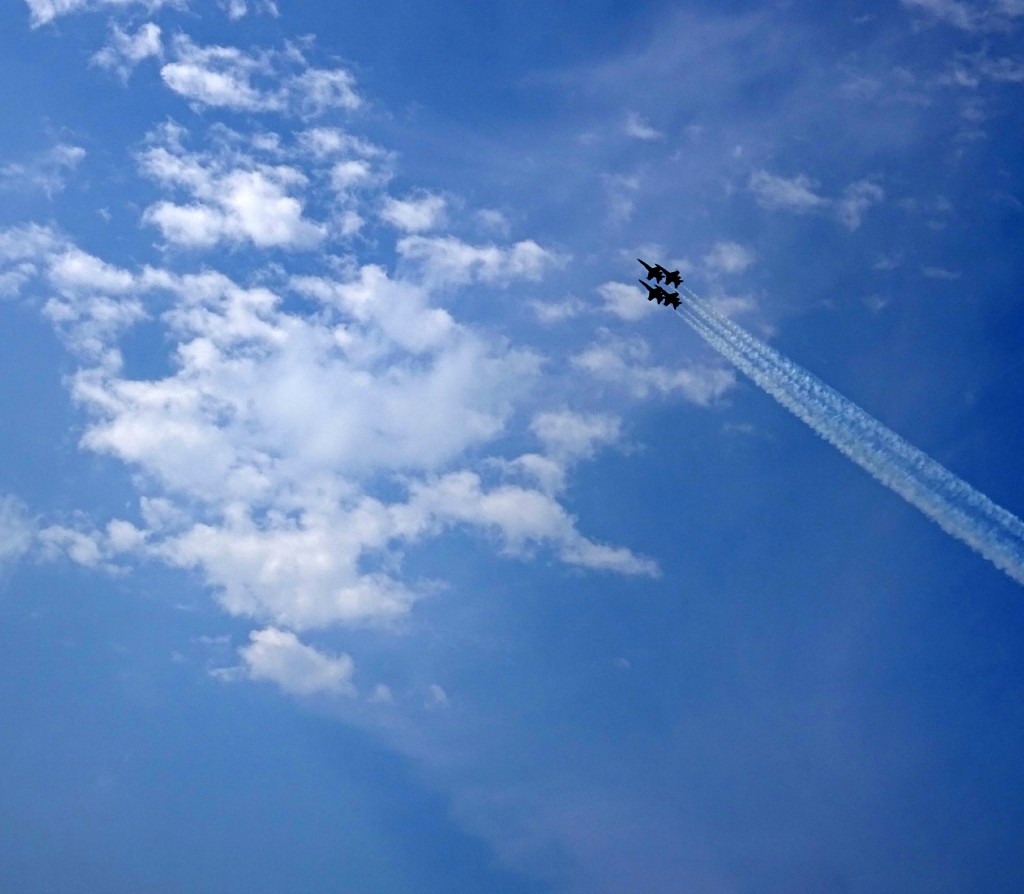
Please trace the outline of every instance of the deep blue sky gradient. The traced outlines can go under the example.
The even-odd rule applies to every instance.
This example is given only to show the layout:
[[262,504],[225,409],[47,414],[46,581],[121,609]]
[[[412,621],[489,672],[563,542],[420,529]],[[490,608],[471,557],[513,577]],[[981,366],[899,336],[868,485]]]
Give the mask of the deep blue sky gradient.
[[[599,287],[636,281],[638,254],[681,268],[693,289],[714,300],[744,299],[736,318],[1006,508],[1024,515],[1024,426],[1022,85],[1019,16],[967,31],[936,15],[941,3],[540,3],[278,2],[280,17],[251,12],[233,23],[216,3],[192,0],[187,11],[99,5],[31,29],[26,3],[0,7],[0,166],[31,166],[58,144],[82,146],[87,155],[52,191],[0,172],[0,229],[39,223],[107,262],[136,272],[147,263],[185,274],[215,269],[244,283],[281,283],[285,274],[324,273],[332,254],[415,280],[416,266],[400,256],[395,230],[371,214],[361,235],[310,252],[242,243],[199,249],[168,245],[143,212],[169,193],[138,170],[148,133],[168,119],[189,129],[188,149],[213,152],[219,124],[245,135],[333,124],[395,153],[388,196],[436,192],[448,201],[443,234],[503,247],[528,238],[564,258],[535,279],[433,288],[429,302],[503,350],[532,349],[543,359],[537,381],[515,399],[502,432],[423,474],[471,469],[493,484],[504,461],[539,448],[529,420],[551,409],[618,417],[621,434],[570,466],[560,502],[584,536],[656,560],[657,578],[572,567],[544,543],[512,554],[495,530],[459,524],[396,548],[386,559],[425,594],[399,624],[328,625],[296,634],[326,655],[351,654],[358,693],[297,696],[237,672],[257,619],[224,611],[216,584],[140,551],[91,569],[43,548],[37,534],[57,524],[93,533],[117,517],[140,523],[139,498],[154,491],[144,469],[80,443],[96,418],[70,398],[70,377],[84,365],[42,312],[54,289],[41,277],[0,301],[0,494],[13,497],[38,540],[0,569],[0,889],[22,892],[427,892],[725,894],[1016,891],[1024,871],[1024,603],[1020,587],[862,472],[744,379],[702,406],[678,392],[640,394],[592,376],[571,360],[591,345],[642,344],[629,363],[668,370],[722,367],[694,333],[668,312],[631,320],[607,311]],[[125,81],[89,62],[116,23],[132,30],[150,20],[199,44],[274,49],[309,34],[309,64],[350,69],[366,105],[353,115],[330,110],[318,119],[194,106],[163,84],[157,60],[144,59]],[[122,338],[127,377],[151,382],[177,370],[163,293],[145,296],[150,318]],[[807,213],[770,205],[755,189],[757,171],[806,184],[822,201]],[[860,180],[880,188],[854,228],[843,223],[834,203]],[[420,470],[398,469],[359,480],[367,493],[397,501]],[[751,262],[730,274],[707,261],[721,243],[743,246]],[[579,307],[565,322],[539,322],[535,302]],[[307,215],[327,219],[333,195],[310,189]],[[475,213],[498,209],[507,226],[488,230]],[[651,140],[628,135],[630,116],[658,132]],[[991,4],[961,0],[954,7],[994,15]],[[390,687],[392,704],[371,700],[377,682]],[[954,83],[953,70],[976,74],[974,86]]]

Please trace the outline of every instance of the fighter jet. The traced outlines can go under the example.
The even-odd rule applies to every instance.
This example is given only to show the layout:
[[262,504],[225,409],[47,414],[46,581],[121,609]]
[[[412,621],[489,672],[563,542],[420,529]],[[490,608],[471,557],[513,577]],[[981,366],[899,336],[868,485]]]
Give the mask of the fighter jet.
[[660,304],[677,308],[680,306],[680,298],[678,292],[668,292],[660,286],[651,286],[643,280],[637,280],[648,290],[648,301],[653,300]]
[[637,259],[648,272],[647,281],[653,279],[660,284],[664,278],[665,285],[673,285],[680,286],[683,281],[678,270],[668,272],[665,268],[658,264],[651,266],[639,258]]

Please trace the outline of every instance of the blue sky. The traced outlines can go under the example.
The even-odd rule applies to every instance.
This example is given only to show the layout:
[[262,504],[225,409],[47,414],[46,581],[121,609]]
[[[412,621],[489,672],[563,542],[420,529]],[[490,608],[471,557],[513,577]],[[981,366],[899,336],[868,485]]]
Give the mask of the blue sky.
[[636,256],[678,267],[696,292],[1012,512],[1024,515],[1022,308],[1024,8],[1017,0],[904,0],[852,3],[315,3],[260,0],[24,0],[0,8],[0,328],[0,827],[0,888],[27,892],[498,892],[540,894],[1015,891],[1023,871],[1024,609],[1019,586],[839,454],[716,355],[682,320],[642,299]]

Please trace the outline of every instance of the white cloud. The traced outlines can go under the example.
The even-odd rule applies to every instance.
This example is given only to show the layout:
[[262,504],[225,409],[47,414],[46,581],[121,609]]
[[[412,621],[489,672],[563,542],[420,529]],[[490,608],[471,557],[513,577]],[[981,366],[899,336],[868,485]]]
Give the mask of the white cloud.
[[548,325],[558,323],[578,316],[585,311],[586,305],[578,298],[571,295],[562,300],[547,302],[533,300],[529,305],[539,322]]
[[112,28],[108,43],[92,57],[92,62],[102,68],[116,72],[122,79],[126,79],[137,64],[148,57],[161,57],[163,52],[160,27],[153,23],[145,23],[132,35],[115,24]]
[[[950,63],[947,72],[937,80],[939,84],[975,90],[985,82],[1017,84],[1024,83],[1024,63],[1007,57],[992,58],[987,51],[983,50],[973,55],[960,54]],[[984,111],[973,102],[966,102],[962,109],[961,114],[970,121],[981,121],[986,117]]]
[[162,199],[145,209],[143,220],[158,227],[168,242],[188,247],[207,248],[222,242],[249,242],[258,247],[280,247],[292,249],[313,248],[327,236],[326,226],[304,217],[304,201],[293,193],[308,186],[308,179],[295,166],[263,164],[248,156],[236,153],[190,153],[181,148],[179,131],[170,132],[165,128],[155,139],[163,141],[145,151],[140,158],[142,171],[162,185],[183,189],[194,200],[186,205]]
[[638,140],[649,141],[660,139],[664,136],[661,132],[652,127],[636,112],[630,111],[627,115],[626,121],[624,127],[625,133],[629,136]]
[[72,13],[85,12],[109,8],[126,8],[130,6],[139,6],[151,13],[164,6],[183,8],[186,4],[186,0],[25,0],[29,8],[31,25],[35,27],[46,24],[61,16]]
[[248,12],[246,0],[220,0],[220,4],[228,16],[232,20],[237,20],[245,16]]
[[538,546],[554,548],[565,563],[599,570],[606,570],[629,574],[657,575],[657,565],[649,559],[638,557],[629,550],[595,543],[582,536],[576,529],[574,520],[554,498],[545,492],[511,485],[502,485],[489,490],[483,487],[480,477],[472,471],[461,471],[412,486],[410,502],[394,509],[397,526],[412,533],[453,524],[466,524],[491,530],[500,540],[504,551],[511,555],[521,555]]
[[610,221],[617,224],[624,223],[631,219],[635,209],[636,196],[641,185],[640,178],[635,175],[607,175],[602,175],[606,193]]
[[621,421],[618,417],[606,414],[585,414],[567,410],[545,412],[535,415],[529,429],[540,439],[548,453],[562,460],[590,458],[598,445],[613,443],[620,439]]
[[904,6],[924,11],[939,19],[966,30],[974,30],[977,26],[977,17],[972,7],[957,0],[901,0]]
[[480,209],[475,214],[477,219],[483,227],[494,232],[504,234],[508,233],[510,227],[508,219],[500,210],[494,209]]
[[435,228],[444,222],[446,206],[445,198],[434,194],[427,194],[419,197],[400,200],[389,197],[386,198],[381,213],[383,219],[397,228],[409,233],[417,233]]
[[871,205],[876,204],[884,199],[885,193],[880,187],[868,180],[861,180],[846,187],[842,196],[836,203],[836,211],[841,221],[851,230],[859,228],[865,212]]
[[735,242],[724,241],[716,243],[705,257],[704,262],[709,268],[715,271],[729,274],[743,272],[753,263],[756,257],[752,251]]
[[14,296],[20,294],[23,286],[39,274],[38,260],[51,251],[57,242],[51,229],[34,224],[13,228],[0,232],[0,296]]
[[326,655],[303,643],[291,632],[270,627],[250,633],[250,643],[239,650],[246,674],[250,679],[271,682],[292,695],[309,696],[320,694],[354,696],[356,690],[352,682],[354,663],[348,654]]
[[988,31],[1009,31],[1024,14],[1024,5],[1014,0],[990,0],[990,2],[974,3],[961,0],[900,0],[904,6],[927,14],[936,19],[967,32]]
[[815,183],[803,174],[793,178],[786,178],[760,170],[751,175],[748,185],[762,207],[770,210],[783,209],[798,213],[805,213],[826,204],[826,200],[814,191]]
[[43,557],[50,562],[65,557],[85,567],[115,572],[122,570],[114,561],[123,554],[137,551],[144,545],[147,533],[129,522],[118,519],[111,520],[103,529],[96,528],[80,518],[75,526],[52,524],[38,530],[37,540]]
[[[79,368],[67,377],[73,399],[85,415],[80,446],[125,463],[139,492],[138,518],[47,525],[40,534],[41,549],[92,568],[115,569],[130,557],[193,571],[228,612],[262,627],[241,652],[244,677],[272,680],[289,692],[340,691],[350,683],[351,667],[298,641],[296,633],[333,626],[394,626],[434,584],[402,569],[406,549],[457,527],[486,537],[507,555],[520,557],[543,551],[569,565],[626,574],[657,574],[655,563],[623,547],[591,541],[558,499],[568,467],[619,436],[617,418],[536,410],[541,357],[460,324],[436,299],[435,290],[455,285],[538,280],[565,259],[532,241],[472,244],[445,233],[420,233],[443,224],[448,210],[441,196],[419,191],[385,201],[393,155],[338,128],[244,134],[215,123],[197,148],[184,129],[170,122],[149,135],[138,156],[139,168],[161,191],[142,216],[176,247],[245,246],[294,249],[318,246],[380,208],[404,234],[397,242],[398,273],[327,252],[306,256],[294,272],[282,264],[246,265],[250,278],[239,282],[211,268],[187,274],[160,267],[125,267],[88,253],[51,229],[32,227],[0,231],[0,288],[45,290],[44,313],[70,347]],[[348,74],[311,69],[294,46],[276,53],[198,46],[183,36],[167,47],[163,78],[183,95],[205,106],[305,114],[331,106],[348,107]],[[127,378],[121,356],[130,329],[143,318],[159,329],[167,352],[160,376]],[[115,30],[103,63],[115,67],[159,51],[159,32]],[[527,416],[544,451],[510,460],[502,454],[509,425]],[[501,479],[516,466],[517,482]]]
[[429,709],[439,709],[447,707],[449,702],[449,698],[445,690],[439,685],[435,683],[428,686],[427,695],[423,706]]
[[15,162],[0,166],[0,189],[10,190],[17,189],[27,189],[40,190],[50,198],[63,190],[69,177],[86,156],[86,151],[81,147],[68,144],[59,144],[51,149],[34,157],[26,162]]
[[[230,20],[236,21],[246,16],[250,10],[249,0],[219,0],[220,5],[224,10]],[[256,0],[252,7],[259,11],[275,17],[279,17],[279,11],[275,0]]]
[[0,570],[10,566],[24,555],[32,543],[34,532],[34,526],[23,503],[11,495],[0,496]]
[[394,700],[394,696],[390,687],[385,684],[377,684],[373,689],[368,699],[371,703],[380,704],[392,704]]
[[[475,472],[464,470],[437,477],[432,471],[501,433],[516,398],[536,377],[538,360],[527,352],[492,347],[428,303],[428,293],[416,283],[390,280],[379,267],[366,266],[347,279],[295,277],[291,286],[320,303],[323,312],[304,317],[283,310],[279,296],[265,287],[242,288],[217,272],[180,276],[150,267],[135,273],[116,268],[41,229],[0,234],[0,246],[11,259],[31,259],[57,293],[46,310],[87,365],[72,377],[72,394],[92,419],[82,438],[84,447],[118,457],[141,472],[143,528],[117,521],[101,531],[50,525],[43,539],[51,552],[92,567],[111,567],[112,558],[131,551],[200,573],[228,612],[295,631],[341,624],[388,623],[410,610],[418,590],[402,581],[389,557],[394,547],[438,534],[455,523],[491,532],[510,555],[550,548],[567,564],[633,574],[654,574],[655,565],[621,548],[590,542],[549,492],[518,486],[487,487]],[[164,292],[162,322],[174,348],[176,372],[157,380],[120,379],[116,338],[142,314],[142,296]],[[536,416],[535,432],[562,468],[616,435],[615,420],[564,413]],[[404,471],[409,499],[388,503],[367,494],[359,482],[384,470]]]
[[963,276],[960,272],[954,271],[938,266],[925,266],[922,270],[923,275],[929,278],[934,279],[950,281],[954,281],[959,279]]
[[408,236],[398,241],[397,250],[401,257],[420,266],[425,281],[433,286],[463,285],[473,282],[483,282],[505,284],[517,279],[538,280],[552,267],[563,263],[563,258],[530,240],[519,241],[506,249],[495,245],[474,246],[452,236],[427,237],[423,236]]
[[329,180],[334,190],[342,194],[348,194],[353,190],[384,186],[392,176],[391,165],[394,159],[393,154],[380,147],[337,128],[320,127],[306,130],[297,135],[298,145],[316,161],[330,164]]
[[650,352],[646,343],[639,339],[623,340],[607,339],[601,343],[596,343],[572,358],[573,365],[599,380],[624,387],[636,397],[642,399],[654,394],[681,394],[687,401],[706,407],[735,385],[735,375],[731,370],[720,367],[693,364],[677,369],[645,364]]
[[0,231],[0,262],[36,261],[53,251],[61,242],[51,228],[35,224],[30,224]]
[[884,191],[876,184],[866,179],[847,185],[839,199],[832,199],[815,192],[817,184],[805,175],[799,175],[793,178],[786,178],[761,170],[752,174],[749,180],[748,187],[754,194],[759,205],[769,210],[786,210],[799,215],[817,211],[831,211],[848,229],[855,230],[860,226],[864,213],[870,206],[879,202],[884,198]]
[[51,525],[41,530],[37,536],[44,557],[49,561],[53,561],[61,555],[66,555],[76,563],[92,569],[104,565],[103,547],[94,531],[88,533],[62,525]]
[[36,275],[36,267],[30,262],[22,262],[7,265],[0,273],[0,298],[8,298],[20,294],[23,286]]
[[161,76],[171,90],[200,105],[255,112],[273,112],[311,117],[332,109],[355,110],[363,103],[355,89],[355,78],[345,69],[321,69],[310,67],[301,51],[290,43],[281,51],[258,51],[248,54],[234,47],[198,45],[182,34],[173,44],[174,60],[161,68]]
[[[197,524],[182,534],[165,540],[157,553],[174,566],[199,569],[209,585],[217,590],[222,607],[232,615],[254,618],[298,629],[312,629],[338,625],[384,624],[405,614],[417,597],[403,583],[384,574],[364,574],[358,569],[361,557],[386,545],[386,509],[370,500],[348,512],[307,513],[294,521],[273,513],[262,521],[249,517],[231,518],[216,525]],[[346,531],[343,527],[361,524],[371,527]]]
[[657,309],[658,305],[646,299],[645,294],[638,286],[629,285],[619,282],[606,282],[596,289],[604,300],[604,310],[617,316],[624,320],[635,321],[647,316]]
[[532,419],[530,430],[543,445],[544,455],[534,453],[524,454],[510,461],[502,461],[498,464],[504,471],[536,482],[545,493],[556,494],[564,489],[568,471],[578,460],[591,458],[599,446],[617,442],[620,436],[622,422],[618,417],[605,414],[584,414],[567,410],[541,412]]

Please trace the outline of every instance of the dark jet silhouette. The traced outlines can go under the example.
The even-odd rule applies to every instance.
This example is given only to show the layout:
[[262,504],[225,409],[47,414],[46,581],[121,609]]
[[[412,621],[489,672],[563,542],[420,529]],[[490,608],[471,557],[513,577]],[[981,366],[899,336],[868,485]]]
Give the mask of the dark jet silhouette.
[[668,292],[660,286],[651,286],[643,280],[637,280],[648,290],[648,301],[653,300],[660,304],[669,305],[677,309],[680,305],[680,298],[678,292]]
[[683,281],[678,270],[672,271],[668,271],[660,265],[649,265],[641,259],[637,259],[648,272],[646,279],[649,280],[653,279],[660,284],[664,278],[665,285],[673,285],[680,286]]
[[660,283],[667,272],[661,265],[649,265],[641,259],[637,259],[647,271],[647,281],[654,279],[656,283]]

